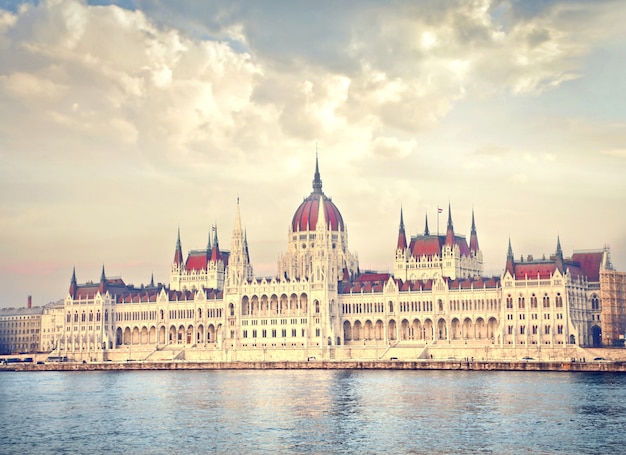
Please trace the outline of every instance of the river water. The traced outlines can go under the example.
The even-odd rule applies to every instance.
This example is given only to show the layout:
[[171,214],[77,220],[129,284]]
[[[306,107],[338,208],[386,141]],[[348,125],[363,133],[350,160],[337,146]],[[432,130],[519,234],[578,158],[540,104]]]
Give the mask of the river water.
[[186,454],[202,453],[269,454],[406,454],[492,453],[497,454],[626,454],[626,375],[594,373],[307,370],[204,371],[0,372],[0,453],[15,454],[39,453]]

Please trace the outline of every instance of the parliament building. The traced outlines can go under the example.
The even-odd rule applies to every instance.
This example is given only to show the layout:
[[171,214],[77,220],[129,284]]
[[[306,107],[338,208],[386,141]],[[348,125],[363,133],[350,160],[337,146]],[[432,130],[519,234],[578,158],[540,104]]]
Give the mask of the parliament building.
[[216,227],[212,228],[206,248],[192,250],[184,254],[179,231],[169,272],[169,284],[151,283],[137,287],[128,285],[120,278],[107,276],[103,267],[99,280],[79,284],[73,271],[67,296],[42,314],[43,348],[68,359],[94,361],[119,360],[149,361],[182,360],[234,361],[378,359],[470,356],[513,358],[525,355],[553,358],[575,355],[577,348],[622,344],[626,328],[624,294],[626,275],[612,269],[608,249],[578,252],[566,257],[557,238],[554,251],[545,258],[515,258],[510,240],[501,276],[484,276],[483,259],[473,212],[469,238],[456,232],[449,205],[445,233],[430,233],[426,217],[423,231],[416,235],[407,234],[400,210],[398,236],[388,245],[394,274],[362,271],[357,256],[349,250],[347,226],[337,206],[324,192],[316,158],[312,190],[296,210],[287,233],[287,251],[279,257],[276,277],[258,277],[254,275],[246,233],[242,228],[239,200],[234,208],[234,222],[229,251],[221,248]]

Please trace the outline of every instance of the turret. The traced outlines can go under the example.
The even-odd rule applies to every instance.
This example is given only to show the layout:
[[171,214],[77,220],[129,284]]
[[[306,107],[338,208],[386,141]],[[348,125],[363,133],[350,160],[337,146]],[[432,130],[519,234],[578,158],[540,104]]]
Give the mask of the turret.
[[77,283],[75,271],[75,267],[73,267],[73,269],[70,286],[69,291],[70,296],[73,298],[74,298],[76,293],[77,287]]
[[474,210],[472,208],[472,221],[470,239],[470,245],[469,243],[470,252],[475,256],[479,251],[479,246],[478,241],[475,224],[474,214]]
[[515,269],[514,257],[510,239],[509,237],[507,256],[506,266],[505,269],[505,273],[509,272],[514,278],[515,274],[514,267]]
[[451,247],[449,248],[453,248],[455,244],[455,237],[452,220],[450,203],[449,205],[448,212],[448,217],[447,228],[445,245]]
[[211,253],[211,262],[216,263],[222,260],[221,252],[220,252],[218,239],[217,232],[217,226],[213,226],[213,230],[214,236],[213,241],[213,245]]
[[428,220],[427,212],[425,216],[425,221],[424,236],[428,236],[430,235],[429,231]]
[[563,254],[560,242],[560,236],[557,236],[557,243],[555,255],[555,264],[558,270],[562,273],[563,273],[564,269],[564,261]]
[[178,228],[178,233],[176,246],[174,259],[173,263],[177,266],[182,266],[183,262],[183,258],[181,242],[180,237],[180,228]]
[[399,232],[398,235],[397,246],[396,250],[399,250],[403,252],[405,251],[407,247],[407,243],[404,223],[403,218],[403,212],[401,207],[400,218]]
[[104,266],[103,264],[100,280],[99,287],[98,289],[101,295],[103,295],[106,293],[107,287],[106,281],[105,270]]

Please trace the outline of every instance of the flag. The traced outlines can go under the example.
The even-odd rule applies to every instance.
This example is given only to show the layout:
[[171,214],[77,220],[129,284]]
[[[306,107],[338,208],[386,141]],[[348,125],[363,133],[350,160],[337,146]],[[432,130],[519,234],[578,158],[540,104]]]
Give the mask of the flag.
[[438,207],[438,213],[442,213],[443,211],[443,209]]

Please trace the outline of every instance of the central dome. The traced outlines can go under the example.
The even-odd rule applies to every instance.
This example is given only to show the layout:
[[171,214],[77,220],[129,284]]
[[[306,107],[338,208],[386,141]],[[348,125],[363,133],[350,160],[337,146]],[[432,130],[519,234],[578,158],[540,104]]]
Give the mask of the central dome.
[[338,209],[329,197],[324,195],[322,191],[322,183],[319,172],[318,162],[316,156],[316,167],[313,182],[313,191],[299,206],[294,215],[292,222],[292,232],[305,231],[312,231],[316,230],[319,212],[320,204],[323,204],[324,214],[328,229],[332,231],[344,231],[344,224],[343,219]]

